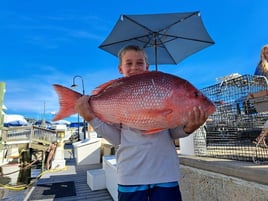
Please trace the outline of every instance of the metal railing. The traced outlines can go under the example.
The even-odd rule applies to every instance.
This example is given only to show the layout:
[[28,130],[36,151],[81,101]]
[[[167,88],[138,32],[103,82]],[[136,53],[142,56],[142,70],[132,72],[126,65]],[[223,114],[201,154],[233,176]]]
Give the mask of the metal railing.
[[40,150],[44,150],[53,142],[57,141],[56,131],[55,130],[47,129],[41,127],[33,126],[23,126],[19,127],[4,127],[2,130],[2,144],[5,146],[17,144],[28,144],[29,142],[29,147],[31,148],[35,148]]
[[19,127],[3,127],[2,132],[2,144],[9,144],[22,142],[21,143],[29,142],[30,137],[32,130],[32,126],[23,126]]

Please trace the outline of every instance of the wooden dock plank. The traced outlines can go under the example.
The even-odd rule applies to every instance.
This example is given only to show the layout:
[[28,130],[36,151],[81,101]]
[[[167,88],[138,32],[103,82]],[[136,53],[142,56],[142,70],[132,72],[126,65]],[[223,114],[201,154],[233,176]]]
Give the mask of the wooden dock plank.
[[46,201],[52,200],[55,201],[82,201],[86,200],[95,201],[114,201],[107,190],[108,189],[98,190],[92,191],[87,183],[87,178],[86,171],[91,169],[95,169],[102,168],[102,164],[86,165],[76,165],[74,158],[66,158],[66,169],[59,171],[49,171],[42,175],[42,176],[32,188],[27,195],[23,201],[42,201],[45,199],[41,200],[31,199],[32,194],[36,193],[36,185],[44,184],[48,184],[67,181],[74,181],[76,192],[76,196],[62,197],[60,198],[46,199]]

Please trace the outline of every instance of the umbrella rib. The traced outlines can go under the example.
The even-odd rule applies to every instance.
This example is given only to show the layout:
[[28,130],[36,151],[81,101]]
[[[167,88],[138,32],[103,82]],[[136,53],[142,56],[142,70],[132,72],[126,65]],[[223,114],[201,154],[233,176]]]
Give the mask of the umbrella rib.
[[[162,36],[167,36],[173,38],[167,41],[165,41],[165,43],[167,42],[169,42],[178,38],[181,38],[182,39],[196,41],[206,43],[215,44],[215,42],[213,41],[208,41],[202,40],[191,38],[190,38],[179,36],[170,35],[160,34]],[[101,45],[99,46],[100,48],[105,47],[111,46],[116,44],[126,42],[130,40],[128,39],[124,40],[123,40],[111,43],[105,45]],[[149,39],[147,43],[144,41],[140,40],[140,38],[142,38],[146,36],[147,35],[142,35],[144,36],[134,37],[136,38],[132,38],[130,39],[140,41],[146,44],[145,45],[144,47],[146,47],[150,40]],[[160,41],[162,45],[163,43],[164,45],[164,42],[161,42],[161,40],[158,40],[158,42]]]
[[[126,39],[124,40],[118,41],[103,45],[98,46],[101,47],[99,48],[106,47],[120,43],[124,43],[125,42],[130,41],[130,39]],[[144,43],[144,41],[138,39],[143,37],[145,36],[138,36],[140,37],[131,38],[131,40],[136,40],[140,41]]]
[[153,32],[152,30],[145,26],[130,18],[126,15],[123,15],[123,17],[128,19],[130,21],[134,23],[147,30]]
[[197,12],[194,12],[187,16],[181,19],[179,19],[173,23],[168,25],[167,27],[163,28],[163,29],[158,31],[158,33],[159,33],[164,30],[167,29],[168,29],[176,24],[186,20],[187,19],[195,15],[198,15],[199,13],[199,11],[195,11]]
[[146,34],[144,35],[143,35],[132,38],[127,39],[114,42],[109,43],[109,44],[102,45],[98,46],[101,47],[99,48],[106,47],[120,43],[128,42],[128,41],[132,40],[136,40],[141,42],[145,44],[144,47],[148,46],[146,45],[150,43],[151,40],[152,42],[151,38],[148,40],[141,40],[141,38],[148,38],[148,35]]
[[[132,19],[126,15],[123,15],[123,17],[124,17],[135,24],[136,24],[141,27],[150,32],[151,32],[153,37],[156,38],[153,34],[155,33],[159,33],[160,32],[155,32],[153,31],[147,27],[143,25]],[[144,47],[147,47],[148,43],[149,45],[151,40],[150,38],[149,40],[145,42],[146,41],[139,40],[143,42],[144,42]],[[146,34],[145,36],[135,37],[134,40],[137,40],[140,41],[137,39],[147,36]]]
[[174,40],[178,38],[188,40],[196,41],[206,43],[215,44],[215,42],[213,41],[202,40],[193,38],[189,38],[180,36],[169,35],[165,34],[158,34],[161,36],[167,36],[173,38],[164,42],[168,42]]
[[199,11],[195,11],[197,12],[194,12],[187,16],[181,19],[180,19],[177,21],[169,25],[161,30],[157,31],[153,31],[147,27],[143,25],[132,19],[126,15],[123,15],[123,17],[128,19],[130,21],[140,26],[140,27],[144,27],[143,28],[152,32],[160,33],[161,31],[166,29],[174,25],[187,19],[195,15],[198,15],[199,13]]
[[[133,20],[126,15],[122,15],[123,17],[124,18],[125,18],[134,23],[153,33],[153,31],[147,27]],[[106,47],[120,43],[129,41],[129,39],[124,39],[126,40],[122,40],[117,42],[110,43],[106,45],[100,45],[99,48]],[[137,37],[133,38],[130,39],[134,40],[138,40],[138,39],[146,36],[148,35],[144,35],[142,36]],[[143,41],[141,41],[145,43],[145,44],[149,44],[148,43],[147,41],[146,43]],[[145,46],[146,48],[146,45]]]

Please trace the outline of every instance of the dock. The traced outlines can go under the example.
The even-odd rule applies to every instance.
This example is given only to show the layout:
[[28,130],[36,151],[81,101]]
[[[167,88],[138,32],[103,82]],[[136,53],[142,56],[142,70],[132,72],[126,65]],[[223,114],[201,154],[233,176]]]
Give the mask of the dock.
[[100,169],[102,168],[102,163],[94,164],[81,165],[77,165],[73,152],[72,144],[67,145],[64,151],[64,156],[66,163],[65,167],[60,169],[55,168],[51,170],[45,171],[42,174],[39,178],[33,180],[33,184],[25,190],[18,191],[12,190],[6,190],[3,197],[2,196],[3,201],[82,201],[86,200],[95,201],[113,201],[113,199],[109,193],[107,189],[97,190],[91,190],[87,183],[87,170]]
[[[46,171],[42,164],[42,175],[35,179],[32,180],[33,184],[28,187],[27,189],[18,191],[14,190],[2,189],[3,194],[1,198],[6,201],[39,201],[59,200],[62,201],[74,201],[78,200],[81,201],[85,200],[98,201],[113,201],[113,199],[107,190],[108,189],[96,190],[92,190],[87,183],[87,170],[102,169],[102,163],[98,162],[94,162],[94,164],[77,164],[77,160],[74,151],[73,144],[68,144],[64,148],[64,157],[65,163],[64,168],[55,167]],[[25,127],[4,128],[2,133],[3,139],[2,141],[3,145],[3,155],[14,155],[12,150],[21,146],[26,146],[28,143],[30,148],[42,151],[43,158],[48,147],[51,142],[56,141],[58,133],[54,130],[43,129],[43,128],[32,126],[27,126]],[[1,165],[8,164],[3,162]]]
[[87,176],[86,174],[87,170],[98,169],[102,168],[102,163],[97,164],[83,165],[76,165],[75,159],[72,154],[72,149],[70,148],[65,149],[65,154],[66,166],[64,169],[54,170],[50,170],[44,173],[37,181],[33,187],[31,187],[23,201],[60,201],[81,201],[85,200],[96,201],[114,201],[107,190],[108,189],[98,190],[91,190],[87,183]]
[[[41,177],[38,178],[31,187],[19,192],[9,191],[7,195],[3,197],[3,201],[64,201],[81,201],[85,200],[96,201],[113,201],[115,193],[117,189],[114,177],[117,171],[109,171],[116,169],[112,162],[108,167],[106,158],[110,156],[103,152],[102,163],[98,161],[91,164],[78,164],[76,163],[92,162],[94,154],[89,151],[88,147],[82,146],[76,146],[74,142],[73,144],[65,144],[69,146],[64,146],[64,153],[65,165],[62,169],[52,168],[51,170],[43,172]],[[182,181],[181,183],[182,195],[187,200],[195,200],[194,197],[207,198],[204,200],[218,200],[223,197],[222,201],[229,200],[242,200],[246,197],[249,200],[256,200],[255,197],[258,196],[257,200],[266,201],[268,196],[267,192],[267,166],[262,163],[258,164],[250,162],[240,161],[225,159],[211,158],[194,156],[190,157],[186,157],[180,154],[180,150],[178,148],[178,158],[180,156]],[[87,170],[103,169],[105,172],[105,182],[107,189],[103,188],[98,188],[102,190],[92,190],[93,188],[89,187],[87,179],[89,174],[86,172],[96,172]],[[224,193],[218,193],[224,184],[228,182],[228,194]],[[85,153],[90,154],[90,160],[82,160],[81,154]],[[35,137],[37,146],[43,139]],[[209,153],[211,146],[206,145],[206,153]],[[203,183],[197,182],[196,177],[202,182],[205,177],[207,182]],[[198,190],[204,188],[204,183],[207,187],[202,193]],[[221,150],[215,147],[218,156]],[[255,147],[266,151],[266,147]],[[244,147],[238,147],[236,153],[242,149]],[[103,180],[96,177],[98,182]],[[198,194],[193,194],[193,192],[199,192]],[[11,138],[13,134],[7,137]],[[12,143],[6,143],[7,146]],[[193,178],[189,177],[193,174]],[[236,193],[240,191],[244,193]],[[215,193],[211,196],[206,196]],[[56,164],[62,164],[60,162]],[[34,133],[39,134],[39,132]],[[91,146],[96,146],[92,144]],[[235,197],[238,199],[233,199]]]

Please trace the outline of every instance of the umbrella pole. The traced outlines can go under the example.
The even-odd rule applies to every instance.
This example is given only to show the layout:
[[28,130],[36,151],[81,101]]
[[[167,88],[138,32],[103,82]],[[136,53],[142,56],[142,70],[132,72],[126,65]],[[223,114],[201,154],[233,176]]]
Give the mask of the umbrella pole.
[[154,42],[155,56],[155,66],[157,72],[158,70],[157,57],[157,43],[156,36]]

